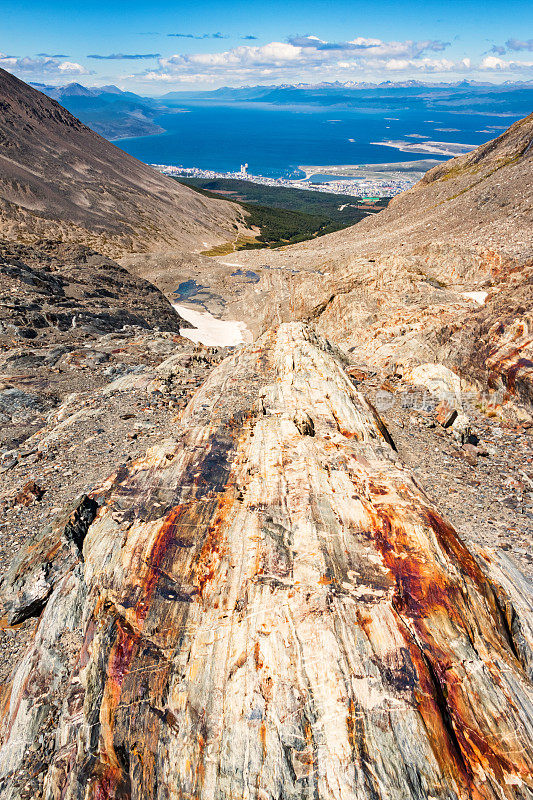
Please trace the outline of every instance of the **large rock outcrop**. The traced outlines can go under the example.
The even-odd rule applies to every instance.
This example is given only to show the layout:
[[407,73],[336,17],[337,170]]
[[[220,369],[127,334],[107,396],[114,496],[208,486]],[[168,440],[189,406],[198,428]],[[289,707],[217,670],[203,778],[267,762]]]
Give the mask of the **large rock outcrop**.
[[0,240],[0,345],[6,349],[23,340],[30,341],[37,346],[45,345],[53,333],[63,333],[68,341],[73,343],[77,336],[120,331],[126,326],[171,331],[177,333],[183,321],[158,289],[147,281],[133,275],[117,263],[86,247],[47,240],[38,242],[30,246]]
[[[77,560],[71,553],[59,565],[31,647],[16,672],[5,707],[5,741],[0,758],[2,796],[10,800],[43,796],[49,800],[289,798],[306,797],[351,800],[496,800],[533,798],[533,708],[531,693],[531,610],[520,575],[507,576],[504,560],[497,555],[474,558],[398,459],[394,444],[376,412],[345,375],[341,358],[324,339],[301,323],[289,323],[265,334],[261,340],[225,360],[195,395],[170,439],[119,471],[92,496],[102,505],[85,532]],[[18,564],[17,588],[24,590],[24,567]],[[35,559],[29,558],[28,581],[35,574]]]

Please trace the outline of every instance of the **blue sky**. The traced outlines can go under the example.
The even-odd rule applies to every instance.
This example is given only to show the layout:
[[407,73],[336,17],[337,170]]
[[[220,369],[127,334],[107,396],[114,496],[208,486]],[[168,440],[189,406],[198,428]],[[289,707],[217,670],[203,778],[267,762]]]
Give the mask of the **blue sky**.
[[76,81],[88,86],[110,83],[151,96],[174,90],[260,84],[332,81],[395,81],[413,78],[429,81],[468,79],[496,81],[533,79],[533,4],[522,0],[488,0],[476,2],[469,0],[407,0],[401,3],[384,0],[379,3],[357,0],[291,0],[186,2],[93,0],[80,8],[65,0],[23,0],[14,4],[1,0],[0,65],[27,81],[61,84]]

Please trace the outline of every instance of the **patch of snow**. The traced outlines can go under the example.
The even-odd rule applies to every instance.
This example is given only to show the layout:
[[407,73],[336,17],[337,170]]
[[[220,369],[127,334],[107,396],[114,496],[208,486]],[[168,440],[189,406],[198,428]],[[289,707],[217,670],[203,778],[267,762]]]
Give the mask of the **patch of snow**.
[[463,292],[462,295],[480,305],[483,305],[489,293],[485,291],[473,291],[471,292]]
[[223,264],[223,265],[239,267],[243,268],[243,264],[242,263],[234,262],[220,261],[219,263]]
[[252,335],[244,322],[232,320],[227,321],[218,319],[208,312],[200,312],[183,305],[173,304],[174,308],[181,317],[195,327],[191,328],[180,328],[180,334],[184,337],[207,346],[235,346],[251,342]]

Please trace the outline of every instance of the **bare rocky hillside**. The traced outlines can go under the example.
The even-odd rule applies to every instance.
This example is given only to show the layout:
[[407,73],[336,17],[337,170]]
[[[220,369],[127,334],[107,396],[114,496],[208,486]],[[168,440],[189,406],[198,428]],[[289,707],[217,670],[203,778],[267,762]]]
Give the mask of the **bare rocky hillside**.
[[0,69],[0,235],[13,240],[29,242],[44,238],[60,239],[85,244],[103,253],[114,256],[128,252],[151,250],[192,250],[233,239],[243,214],[233,204],[204,198],[128,155],[89,129],[56,102]]

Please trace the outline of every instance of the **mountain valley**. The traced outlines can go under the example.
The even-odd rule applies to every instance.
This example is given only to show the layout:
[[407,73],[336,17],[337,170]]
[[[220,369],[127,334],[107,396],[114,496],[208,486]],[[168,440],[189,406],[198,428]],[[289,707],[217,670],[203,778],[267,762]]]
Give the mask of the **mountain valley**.
[[[55,101],[0,70],[0,483],[0,673],[2,684],[0,795],[7,800],[294,800],[530,800],[533,796],[533,557],[531,547],[533,524],[533,114],[488,143],[434,167],[411,189],[352,226],[295,244],[233,252],[236,240],[261,234],[239,204],[196,192],[138,162],[88,129]],[[175,303],[243,324],[253,340],[233,348],[195,344]]]

